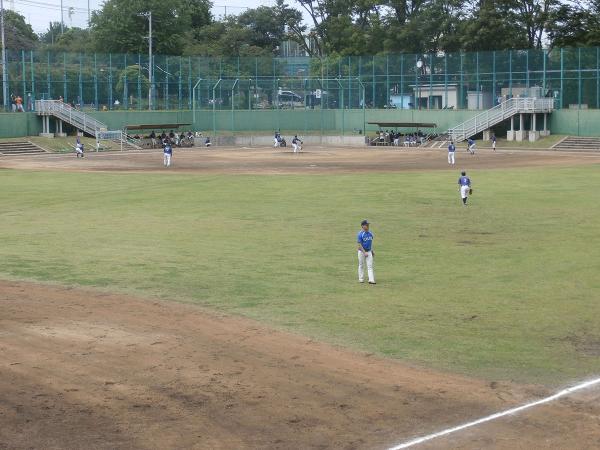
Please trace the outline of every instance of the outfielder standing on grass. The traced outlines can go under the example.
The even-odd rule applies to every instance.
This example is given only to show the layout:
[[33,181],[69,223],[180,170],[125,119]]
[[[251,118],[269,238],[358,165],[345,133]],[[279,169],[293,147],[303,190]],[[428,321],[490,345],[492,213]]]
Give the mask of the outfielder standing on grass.
[[364,267],[366,262],[369,284],[376,284],[374,275],[373,264],[374,255],[372,248],[373,235],[369,230],[369,222],[364,219],[361,223],[362,230],[358,233],[357,239],[358,247],[358,276],[360,284],[364,282]]
[[464,206],[467,206],[468,197],[472,192],[471,186],[471,182],[470,178],[466,176],[466,172],[462,170],[461,175],[458,181],[459,189],[462,200]]

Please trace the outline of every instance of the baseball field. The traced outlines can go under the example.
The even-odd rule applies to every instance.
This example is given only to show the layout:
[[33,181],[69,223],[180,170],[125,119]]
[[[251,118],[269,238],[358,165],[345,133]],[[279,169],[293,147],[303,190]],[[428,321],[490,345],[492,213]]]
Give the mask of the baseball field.
[[[295,155],[273,149],[224,149],[175,151],[173,168],[163,170],[160,152],[91,154],[80,160],[69,154],[0,160],[0,412],[0,448],[354,448],[385,448],[547,396],[561,388],[600,376],[600,205],[600,154],[483,150],[474,157],[458,153],[456,167],[448,168],[444,151],[327,149]],[[600,446],[600,389],[594,388],[532,410],[422,444],[417,448],[595,448]],[[366,217],[374,234],[376,287],[357,283],[355,235]],[[474,193],[467,208],[460,203],[456,181],[462,168],[472,178]]]

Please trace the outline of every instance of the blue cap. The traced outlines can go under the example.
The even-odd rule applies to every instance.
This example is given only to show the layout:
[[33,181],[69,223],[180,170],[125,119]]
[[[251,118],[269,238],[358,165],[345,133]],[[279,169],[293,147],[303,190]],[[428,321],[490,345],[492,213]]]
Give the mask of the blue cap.
[[366,219],[361,222],[361,226],[368,225],[369,225],[369,223]]

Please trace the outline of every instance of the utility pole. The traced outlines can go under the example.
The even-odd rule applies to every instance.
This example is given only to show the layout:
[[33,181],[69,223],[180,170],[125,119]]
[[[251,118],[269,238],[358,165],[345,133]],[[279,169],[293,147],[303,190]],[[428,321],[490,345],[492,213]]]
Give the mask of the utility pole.
[[139,13],[138,16],[147,17],[149,21],[149,34],[147,38],[149,42],[149,61],[148,65],[149,79],[149,89],[148,100],[149,110],[153,110],[153,95],[154,91],[153,68],[153,51],[152,28],[152,11],[143,13]]
[[4,23],[5,13],[3,0],[0,0],[0,28],[2,51],[2,70],[3,92],[3,99],[4,109],[7,110],[8,108],[8,90],[7,67],[6,51],[5,34]]
[[61,12],[61,35],[64,34],[64,19],[63,4],[63,0],[61,0],[60,4]]
[[91,25],[91,15],[90,4],[90,0],[87,1],[88,11],[88,29]]

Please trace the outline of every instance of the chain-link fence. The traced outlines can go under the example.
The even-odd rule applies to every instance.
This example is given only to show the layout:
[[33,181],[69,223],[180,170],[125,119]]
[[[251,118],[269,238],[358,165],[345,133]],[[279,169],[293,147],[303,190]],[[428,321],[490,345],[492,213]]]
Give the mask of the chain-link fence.
[[147,55],[99,54],[77,54],[44,52],[8,51],[8,92],[11,98],[3,99],[1,104],[10,110],[18,97],[26,110],[33,109],[35,99],[62,99],[81,109],[104,110],[167,110],[212,109],[216,110],[313,109],[487,109],[505,98],[525,96],[554,97],[558,108],[600,108],[600,48],[577,48],[573,49],[529,50],[465,53],[309,58],[305,57],[285,58],[224,57],[220,58],[155,56],[151,65]]

